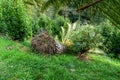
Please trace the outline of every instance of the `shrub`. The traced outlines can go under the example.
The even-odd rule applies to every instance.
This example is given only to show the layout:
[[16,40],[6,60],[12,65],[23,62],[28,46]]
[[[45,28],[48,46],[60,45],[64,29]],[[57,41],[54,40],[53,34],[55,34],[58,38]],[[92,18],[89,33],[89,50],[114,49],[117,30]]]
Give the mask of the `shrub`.
[[[32,35],[31,22],[30,17],[29,19],[30,15],[29,17],[26,12],[27,12],[23,3],[22,0],[15,1],[13,0],[2,0],[2,5],[3,3],[2,8],[3,8],[2,13],[2,18],[4,19],[2,23],[0,23],[1,25],[6,26],[7,26],[7,34],[14,40],[23,40],[31,36]],[[3,25],[4,24],[6,25]]]
[[45,30],[50,34],[55,37],[57,35],[60,40],[61,38],[61,30],[62,32],[61,28],[62,26],[65,27],[67,26],[67,22],[69,22],[69,20],[68,19],[64,19],[64,18],[59,16],[53,19],[50,18],[45,15],[41,14],[39,18],[35,23],[34,27],[33,28],[33,33],[34,35],[38,33],[41,29],[41,28]]
[[94,27],[90,25],[86,25],[78,27],[74,30],[75,29],[71,29],[74,27],[69,27],[69,31],[67,33],[66,40],[65,38],[64,42],[67,46],[69,51],[75,52],[76,53],[80,52],[81,53],[85,53],[92,48],[94,48],[101,44],[100,41],[102,41],[102,37],[101,36],[98,32],[98,30]]
[[111,24],[109,23],[111,22],[105,22],[107,23],[102,23],[102,26],[98,27],[101,29],[101,33],[104,39],[103,46],[105,47],[103,48],[106,53],[114,55],[112,56],[118,58],[118,57],[120,53],[120,43],[119,45],[120,41],[120,30],[115,27]]

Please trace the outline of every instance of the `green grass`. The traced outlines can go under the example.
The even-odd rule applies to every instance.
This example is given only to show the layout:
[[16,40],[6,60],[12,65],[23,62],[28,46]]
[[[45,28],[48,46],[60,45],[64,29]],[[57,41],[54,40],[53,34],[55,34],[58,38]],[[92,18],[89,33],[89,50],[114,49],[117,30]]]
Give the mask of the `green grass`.
[[57,55],[51,55],[53,56],[47,55],[39,55],[32,52],[31,52],[30,48],[30,44],[29,42],[25,42],[17,43],[19,42],[14,42],[6,38],[2,37],[0,37],[0,80],[119,80],[120,78],[120,61],[118,60],[112,59],[106,56],[102,55],[94,54],[90,54],[89,56],[91,60],[86,62],[85,61],[81,61],[74,56],[72,55],[67,54]]

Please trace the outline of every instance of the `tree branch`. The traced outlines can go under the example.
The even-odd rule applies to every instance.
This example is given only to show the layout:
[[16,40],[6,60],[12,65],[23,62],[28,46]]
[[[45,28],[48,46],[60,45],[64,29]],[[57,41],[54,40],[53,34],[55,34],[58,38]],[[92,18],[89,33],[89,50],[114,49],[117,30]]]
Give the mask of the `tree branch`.
[[94,2],[89,4],[82,7],[76,10],[78,11],[76,12],[80,12],[81,11],[94,5],[101,2],[102,1],[104,0],[97,0]]

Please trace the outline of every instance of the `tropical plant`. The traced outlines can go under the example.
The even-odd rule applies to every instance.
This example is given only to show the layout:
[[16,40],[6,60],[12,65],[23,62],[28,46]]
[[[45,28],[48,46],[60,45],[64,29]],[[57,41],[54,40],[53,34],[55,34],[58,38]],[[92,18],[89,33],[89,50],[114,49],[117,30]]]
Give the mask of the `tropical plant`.
[[72,43],[69,39],[70,36],[72,31],[74,31],[76,28],[78,23],[76,22],[74,23],[67,23],[68,27],[68,28],[65,29],[64,27],[60,27],[62,28],[62,33],[61,34],[62,38],[61,42],[64,44],[69,45],[73,44]]
[[65,50],[65,46],[64,46],[58,42],[54,40],[54,38],[45,31],[40,32],[39,34],[34,37],[33,38],[31,42],[31,45],[33,49],[34,50],[38,51],[40,53],[50,54],[61,53]]
[[70,40],[72,40],[74,44],[71,46],[74,47],[75,45],[75,50],[82,52],[80,53],[85,53],[89,50],[93,48],[95,48],[102,44],[101,42],[102,40],[102,36],[99,34],[97,29],[92,26],[88,25],[84,26],[83,26],[79,28],[78,29],[77,31],[73,31],[72,36],[71,34]]
[[103,41],[101,34],[99,32],[98,28],[96,28],[91,25],[85,25],[77,26],[77,22],[73,24],[68,24],[68,28],[69,27],[67,31],[63,28],[62,29],[62,34],[63,32],[62,36],[62,40],[63,44],[65,44],[67,46],[67,50],[75,53],[79,53],[80,52],[81,54],[85,53],[91,49],[94,48],[99,47],[97,46],[102,45],[102,41]]

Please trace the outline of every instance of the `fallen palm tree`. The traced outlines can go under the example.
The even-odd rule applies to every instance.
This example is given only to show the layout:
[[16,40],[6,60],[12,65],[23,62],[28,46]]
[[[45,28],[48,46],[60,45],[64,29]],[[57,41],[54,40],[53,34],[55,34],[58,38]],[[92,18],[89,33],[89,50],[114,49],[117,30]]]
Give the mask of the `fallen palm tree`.
[[34,37],[33,38],[31,42],[31,45],[34,51],[35,50],[39,52],[39,53],[50,54],[62,53],[65,49],[65,46],[64,46],[58,42],[54,40],[55,39],[46,32],[47,31],[43,31]]

